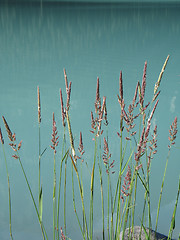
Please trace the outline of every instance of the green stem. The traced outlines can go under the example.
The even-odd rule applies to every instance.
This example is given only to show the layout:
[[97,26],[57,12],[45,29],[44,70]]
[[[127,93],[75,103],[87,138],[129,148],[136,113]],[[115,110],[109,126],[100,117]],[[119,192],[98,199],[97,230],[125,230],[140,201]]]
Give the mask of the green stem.
[[[60,169],[59,182],[58,197],[57,212],[57,228],[59,229],[59,223],[60,207],[60,198],[61,188],[62,172],[62,165],[65,158],[67,159],[69,150],[65,153],[64,157],[63,158],[63,153],[65,142],[66,144],[65,135],[65,127],[64,129],[64,133],[63,142],[61,160]],[[59,231],[57,233],[57,237],[59,240]]]
[[159,215],[161,201],[163,188],[164,186],[165,177],[167,168],[168,162],[170,155],[170,149],[169,149],[167,158],[166,163],[166,164],[163,177],[161,188],[159,200],[157,213],[156,222],[155,233],[157,231],[157,227]]
[[41,174],[40,170],[41,164],[40,166],[41,158],[41,146],[40,131],[40,122],[39,125],[39,175],[38,184],[38,188],[39,192],[38,190],[39,195],[38,193],[38,198],[39,200],[41,185]]
[[67,170],[66,172],[67,166],[67,159],[66,157],[65,164],[65,169],[64,184],[64,226],[65,236],[66,234],[66,177],[67,173],[66,175]]
[[53,188],[53,240],[55,240],[55,234],[56,220],[56,214],[55,216],[56,210],[56,164],[55,155],[55,151],[54,154],[54,173]]
[[9,200],[9,224],[10,236],[12,240],[13,240],[12,229],[11,214],[11,199],[10,188],[10,184],[9,175],[7,163],[6,157],[3,144],[2,145],[4,156],[6,168],[7,179],[8,185],[8,194],[9,198],[8,196]]
[[79,175],[78,170],[75,163],[74,162],[74,161],[71,155],[70,156],[71,160],[76,173],[79,187],[80,194],[82,207],[83,214],[85,223],[85,227],[87,238],[88,239],[89,239],[88,234],[88,230],[86,217],[84,203],[83,190],[82,192],[83,187],[82,187]]
[[73,199],[73,203],[74,211],[76,215],[76,217],[78,221],[79,226],[84,240],[85,240],[85,233],[82,228],[81,225],[77,212],[75,202],[74,188],[74,184],[73,169],[73,163],[71,164],[72,168],[71,167],[72,171],[72,185]]
[[103,229],[103,240],[105,240],[105,236],[104,221],[104,198],[103,191],[102,176],[102,170],[100,166],[100,164],[98,164],[99,166],[99,170],[100,180],[101,192],[101,196],[102,210],[102,215]]
[[38,209],[35,202],[32,191],[27,178],[26,174],[21,161],[19,155],[18,158],[21,168],[23,172],[23,174],[25,178],[30,194],[35,208],[36,212],[38,218],[42,233],[43,237],[43,240],[45,240],[45,234],[47,239],[48,239],[47,236],[45,229],[41,221],[39,214]]
[[170,240],[172,238],[172,234],[175,227],[175,217],[177,208],[178,202],[180,191],[180,176],[179,178],[179,182],[177,195],[175,204],[172,218],[169,232],[168,236],[168,240]]

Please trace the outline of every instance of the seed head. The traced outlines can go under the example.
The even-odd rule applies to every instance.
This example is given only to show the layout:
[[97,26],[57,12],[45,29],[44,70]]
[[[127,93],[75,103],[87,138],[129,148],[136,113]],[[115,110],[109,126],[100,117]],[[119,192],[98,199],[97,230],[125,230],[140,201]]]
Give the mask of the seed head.
[[58,145],[59,141],[58,140],[59,136],[57,136],[58,131],[57,130],[55,118],[54,113],[53,114],[53,124],[52,139],[51,138],[52,145],[50,147],[54,150],[54,154],[56,154],[56,148]]
[[40,97],[40,93],[39,86],[37,87],[38,101],[38,119],[39,125],[41,122],[41,110]]
[[2,144],[4,144],[4,141],[1,129],[0,127],[0,139]]
[[176,139],[176,135],[178,130],[177,129],[177,117],[175,117],[175,118],[171,126],[170,125],[169,136],[168,138],[170,142],[170,145],[168,146],[169,148],[169,150],[171,146],[175,144],[175,141],[174,140]]

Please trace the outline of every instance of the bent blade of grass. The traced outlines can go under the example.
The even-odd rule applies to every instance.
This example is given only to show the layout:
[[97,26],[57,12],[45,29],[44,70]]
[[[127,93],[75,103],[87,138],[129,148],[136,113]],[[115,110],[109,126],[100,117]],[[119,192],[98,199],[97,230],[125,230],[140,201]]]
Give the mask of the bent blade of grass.
[[[145,235],[146,240],[150,240],[150,237],[149,237],[147,232],[146,229],[143,224],[142,225]],[[149,231],[150,233],[150,230]]]
[[172,234],[175,227],[175,217],[177,208],[178,202],[180,191],[180,176],[179,178],[179,183],[177,195],[175,204],[172,218],[169,232],[168,236],[168,240],[172,238]]
[[143,180],[138,171],[137,170],[137,175],[139,178],[147,193],[149,193],[149,190]]

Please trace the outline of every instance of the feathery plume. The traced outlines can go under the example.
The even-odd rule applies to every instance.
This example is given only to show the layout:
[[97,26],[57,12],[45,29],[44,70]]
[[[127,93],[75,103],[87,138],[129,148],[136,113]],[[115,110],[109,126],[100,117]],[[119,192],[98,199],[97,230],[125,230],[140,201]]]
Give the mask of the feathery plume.
[[120,71],[119,84],[119,93],[121,95],[119,95],[122,102],[123,98],[123,88],[122,75],[122,71]]
[[148,172],[149,170],[150,165],[152,158],[153,160],[153,154],[154,156],[157,152],[157,125],[156,125],[153,131],[152,140],[150,140],[150,145],[149,147],[150,151],[148,157],[147,155],[148,161],[147,166]]
[[[109,153],[109,149],[108,144],[104,136],[104,150],[102,158],[104,163],[106,167],[106,173],[109,174],[110,172],[110,168],[111,170],[114,166],[114,164],[115,160],[113,160],[110,164],[109,160],[110,162],[111,154]],[[115,171],[111,172],[113,174],[116,172],[113,172]]]
[[60,97],[61,107],[62,121],[63,127],[65,127],[65,115],[63,102],[62,91],[60,88]]
[[51,138],[52,145],[50,147],[54,150],[54,154],[56,154],[56,148],[58,145],[59,141],[57,141],[59,137],[60,136],[57,136],[58,131],[57,130],[55,118],[54,113],[53,111],[53,124],[52,139]]
[[67,101],[66,105],[67,111],[69,111],[70,103],[70,99],[71,89],[72,81],[71,83],[70,81],[69,86],[67,94]]
[[4,141],[1,129],[0,127],[0,139],[2,144],[4,144]]
[[[81,155],[81,156],[80,159],[84,153],[85,153],[82,139],[82,134],[80,131],[80,138],[79,145],[78,149]],[[82,160],[83,162],[83,159]]]
[[98,136],[99,134],[101,129],[101,125],[103,117],[104,109],[105,107],[106,97],[103,97],[103,102],[99,116],[99,118],[98,123],[99,121],[98,130]]
[[98,113],[100,111],[101,107],[100,91],[99,88],[99,78],[98,76],[97,81],[96,93],[95,108],[95,113]]
[[143,74],[142,83],[141,90],[142,98],[144,99],[145,92],[146,82],[146,74],[147,66],[147,62],[145,62]]
[[145,126],[144,126],[140,139],[137,149],[137,153],[135,153],[135,161],[138,162],[141,156],[144,152],[143,144],[144,142]]
[[107,114],[107,108],[106,103],[105,101],[104,112],[104,117],[105,123],[103,123],[107,126],[108,125]]
[[41,122],[41,109],[40,98],[40,94],[39,85],[37,88],[38,102],[38,119],[39,125]]
[[15,141],[15,134],[12,134],[12,133],[6,120],[3,115],[2,118],[7,132],[8,134],[8,136],[11,142]]
[[169,136],[168,138],[170,142],[170,144],[169,146],[168,144],[169,150],[171,146],[175,144],[175,141],[174,140],[176,139],[176,135],[178,130],[177,129],[177,117],[175,117],[175,118],[171,126],[170,125]]
[[155,96],[160,85],[161,80],[166,67],[168,61],[170,56],[168,55],[163,66],[158,78],[158,80],[155,85],[154,90],[154,94]]
[[137,83],[134,96],[132,104],[133,108],[134,107],[137,96],[138,86],[140,84]]
[[68,83],[66,71],[64,68],[64,76],[65,80],[66,92],[68,95],[68,90],[69,86],[68,88]]
[[121,195],[121,198],[124,203],[124,197],[128,197],[129,196],[129,192],[128,192],[130,188],[131,180],[131,169],[129,165],[128,166],[128,170],[127,170],[123,185],[122,186],[121,193],[124,195]]

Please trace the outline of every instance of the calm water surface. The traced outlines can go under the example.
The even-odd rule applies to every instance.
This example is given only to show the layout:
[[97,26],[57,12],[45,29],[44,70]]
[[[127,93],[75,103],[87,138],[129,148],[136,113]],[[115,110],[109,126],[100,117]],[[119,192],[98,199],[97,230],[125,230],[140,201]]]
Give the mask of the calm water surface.
[[[151,182],[152,212],[156,210],[168,149],[168,131],[170,125],[176,116],[180,119],[180,17],[180,5],[176,4],[123,5],[79,5],[45,4],[0,4],[0,114],[5,116],[18,141],[23,140],[21,157],[36,199],[38,192],[38,133],[37,110],[37,86],[40,85],[42,108],[42,149],[48,147],[42,159],[42,180],[44,192],[44,210],[43,215],[48,234],[52,237],[52,197],[53,175],[53,153],[49,147],[51,143],[52,119],[52,113],[55,112],[59,134],[63,135],[59,97],[59,91],[61,87],[65,99],[65,87],[63,73],[63,68],[66,68],[68,79],[72,81],[71,112],[72,127],[76,146],[79,141],[79,131],[83,131],[83,138],[88,164],[92,166],[93,147],[92,143],[90,112],[94,107],[97,75],[100,79],[100,86],[101,96],[106,96],[109,119],[109,147],[118,170],[119,148],[119,140],[116,134],[119,128],[119,120],[120,108],[117,100],[119,72],[123,70],[124,92],[125,101],[128,106],[133,97],[136,81],[141,81],[145,60],[148,64],[147,71],[147,88],[146,92],[147,102],[151,99],[154,87],[165,59],[170,53],[170,59],[162,80],[160,100],[153,125],[158,124],[158,153],[153,161]],[[35,211],[18,162],[11,158],[11,151],[7,145],[8,141],[1,119],[0,125],[2,129],[6,144],[5,148],[10,175],[12,200],[12,223],[14,239],[41,239],[41,234]],[[180,171],[180,156],[178,147],[173,149],[169,163],[162,202],[162,208],[158,230],[164,234],[168,233],[173,207],[172,202],[176,199],[177,184]],[[0,239],[9,239],[7,182],[2,149],[0,147]],[[68,189],[67,194],[67,235],[72,239],[81,239],[77,222],[72,206],[71,176],[67,180]],[[99,232],[100,226],[101,212],[95,206],[95,231]],[[142,208],[141,201],[143,196],[140,190],[137,202],[137,215],[136,224],[139,224],[139,213]],[[180,209],[178,209],[174,237],[177,238],[180,231]],[[96,203],[100,200],[97,187]],[[178,138],[175,145],[180,148],[180,142]],[[71,174],[71,167],[69,163],[68,177]],[[77,200],[77,208],[80,208],[80,201]],[[112,183],[114,183],[117,175],[113,176]],[[87,184],[90,178],[84,177]],[[63,215],[61,221],[63,227]],[[89,187],[88,183],[85,188]]]

